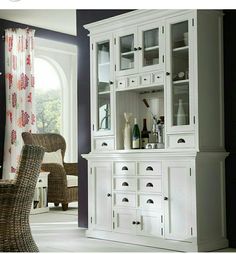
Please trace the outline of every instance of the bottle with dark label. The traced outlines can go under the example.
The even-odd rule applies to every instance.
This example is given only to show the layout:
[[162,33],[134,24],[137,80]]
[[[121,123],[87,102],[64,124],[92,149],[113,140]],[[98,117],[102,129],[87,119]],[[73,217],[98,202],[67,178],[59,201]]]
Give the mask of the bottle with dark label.
[[135,149],[139,149],[140,147],[140,131],[137,123],[137,119],[135,117],[134,120],[134,125],[132,135],[132,148]]
[[141,132],[141,148],[144,149],[149,141],[149,133],[147,129],[146,119],[143,119],[143,128]]

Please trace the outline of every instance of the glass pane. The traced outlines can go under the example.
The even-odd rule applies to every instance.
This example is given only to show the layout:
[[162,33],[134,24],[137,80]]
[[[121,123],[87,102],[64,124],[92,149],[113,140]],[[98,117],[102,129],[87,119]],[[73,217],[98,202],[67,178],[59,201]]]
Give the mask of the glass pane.
[[172,123],[174,126],[185,125],[189,125],[190,121],[189,108],[189,58],[188,35],[188,21],[184,21],[171,26],[172,52],[172,104],[173,114]]
[[97,84],[98,88],[97,90],[98,94],[98,108],[98,127],[97,125],[98,130],[101,129],[105,129],[110,130],[111,126],[110,119],[110,48],[109,41],[105,41],[107,42],[98,43],[97,46],[97,64],[98,62],[97,71],[97,76],[98,80]]
[[134,35],[132,34],[133,35],[129,35],[121,37],[120,38],[120,70],[134,69]]
[[148,30],[149,31],[144,31],[143,36],[144,53],[143,56],[143,66],[147,66],[157,64],[159,64],[159,30],[157,27],[156,29]]

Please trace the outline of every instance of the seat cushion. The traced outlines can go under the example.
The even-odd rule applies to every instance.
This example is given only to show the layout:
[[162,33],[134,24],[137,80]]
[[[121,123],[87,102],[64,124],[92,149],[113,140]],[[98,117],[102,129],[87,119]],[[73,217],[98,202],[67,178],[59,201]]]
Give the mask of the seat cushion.
[[73,187],[78,186],[78,176],[71,175],[67,175],[67,187]]
[[58,150],[54,152],[45,152],[44,155],[42,163],[56,163],[61,165],[62,167],[63,165],[61,150],[60,148],[59,150]]

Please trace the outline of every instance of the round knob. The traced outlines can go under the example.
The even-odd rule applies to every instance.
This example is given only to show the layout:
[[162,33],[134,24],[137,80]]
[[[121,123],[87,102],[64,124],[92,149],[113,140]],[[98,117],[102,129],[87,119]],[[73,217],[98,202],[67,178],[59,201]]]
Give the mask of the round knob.
[[143,48],[139,47],[138,46],[138,50],[141,50]]
[[139,225],[141,223],[138,221],[137,220],[136,225]]
[[168,200],[168,197],[164,197],[164,200]]
[[170,72],[166,72],[166,76],[169,76],[170,74]]
[[134,225],[137,223],[134,221],[131,223]]
[[109,81],[109,84],[112,85],[113,83],[113,81]]
[[135,47],[134,50],[135,51],[139,50]]
[[111,197],[112,196],[109,192],[107,195],[107,197]]

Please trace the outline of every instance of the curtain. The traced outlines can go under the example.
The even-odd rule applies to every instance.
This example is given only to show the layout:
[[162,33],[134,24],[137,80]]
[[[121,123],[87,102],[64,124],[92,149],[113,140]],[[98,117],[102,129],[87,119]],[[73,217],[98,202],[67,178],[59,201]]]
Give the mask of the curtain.
[[35,117],[34,100],[34,35],[35,31],[30,29],[5,29],[5,68],[6,102],[6,121],[5,136],[4,151],[3,174],[3,179],[8,179],[10,172],[15,173],[19,159],[23,142],[21,135],[21,133],[25,131],[32,132],[36,132],[35,121]]

